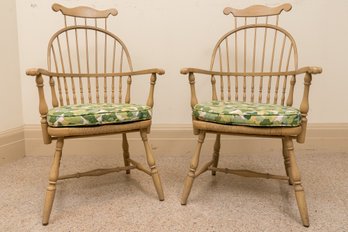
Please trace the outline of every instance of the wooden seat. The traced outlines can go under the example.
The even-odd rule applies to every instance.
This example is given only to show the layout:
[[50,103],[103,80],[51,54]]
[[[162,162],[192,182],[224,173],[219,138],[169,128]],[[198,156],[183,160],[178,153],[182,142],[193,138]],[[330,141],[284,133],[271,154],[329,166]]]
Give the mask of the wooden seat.
[[[277,7],[270,7],[259,5],[252,6],[244,9],[224,8],[224,15],[233,14],[233,29],[221,37],[214,48],[209,70],[193,68],[183,68],[180,73],[188,75],[191,92],[191,106],[193,110],[192,116],[194,133],[198,136],[198,142],[192,158],[188,174],[185,180],[181,203],[185,205],[189,196],[194,179],[203,173],[210,170],[214,176],[218,171],[248,177],[270,178],[288,181],[293,186],[303,225],[309,227],[309,220],[305,196],[300,174],[295,158],[293,140],[301,144],[305,142],[307,123],[307,116],[309,108],[309,89],[313,74],[318,74],[322,72],[321,67],[298,67],[298,53],[295,41],[289,32],[279,26],[279,17],[282,11],[290,11],[292,7],[288,4],[284,4]],[[218,167],[221,139],[221,135],[253,136],[280,139],[283,146],[282,154],[284,158],[285,169],[286,175],[282,176],[246,170],[235,170]],[[197,171],[200,156],[201,148],[207,133],[216,134],[216,138],[211,161],[207,162]],[[211,97],[205,99],[208,103],[198,101],[198,93],[203,93],[196,83],[195,76],[210,77],[211,87]],[[264,112],[259,112],[260,105],[267,109],[276,109],[280,107],[285,113],[290,109],[300,113],[295,118],[300,121],[287,123],[281,120],[293,120],[284,113],[276,114],[270,110],[272,120],[262,117]],[[251,105],[256,112],[248,112],[244,115],[242,109],[237,107],[244,103]],[[304,85],[295,85],[298,79],[304,80]],[[228,110],[228,105],[237,106],[232,110]],[[221,108],[210,108],[213,106],[221,106]],[[207,86],[206,82],[201,86]],[[200,99],[206,97],[202,95]]]
[[[39,110],[41,117],[41,124],[44,143],[49,144],[56,139],[56,148],[50,173],[43,213],[43,226],[48,224],[56,190],[56,184],[58,180],[87,176],[97,176],[115,172],[125,171],[128,175],[131,169],[137,169],[152,177],[159,200],[164,200],[164,195],[158,171],[147,136],[150,131],[151,123],[151,113],[154,102],[154,88],[157,76],[164,74],[164,70],[158,68],[134,71],[128,49],[119,37],[108,30],[108,17],[117,15],[116,9],[98,10],[83,6],[74,8],[67,8],[58,4],[53,4],[52,9],[56,12],[61,12],[64,17],[64,26],[53,35],[48,44],[47,57],[48,69],[34,68],[26,70],[27,75],[35,77],[39,96]],[[64,141],[65,139],[121,133],[123,141],[122,146],[123,150],[124,166],[105,169],[96,169],[88,172],[59,176],[59,169]],[[127,136],[128,132],[139,132],[144,145],[149,169],[145,168],[142,164],[130,158]],[[142,105],[132,104],[131,95],[133,78],[141,75],[148,75],[150,79],[148,94],[143,99]],[[91,115],[90,107],[102,107],[94,111],[97,115]],[[103,114],[107,107],[109,111],[108,117]],[[68,115],[74,115],[77,117],[68,119]],[[134,108],[143,111],[129,111]],[[132,118],[127,118],[130,114]]]

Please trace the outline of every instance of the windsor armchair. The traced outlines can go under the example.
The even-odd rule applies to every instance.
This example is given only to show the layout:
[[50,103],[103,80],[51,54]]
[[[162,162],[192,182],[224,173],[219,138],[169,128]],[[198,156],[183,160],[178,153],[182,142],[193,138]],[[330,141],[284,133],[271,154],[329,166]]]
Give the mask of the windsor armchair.
[[[97,176],[115,172],[125,171],[128,175],[131,169],[137,169],[152,177],[159,200],[165,200],[160,179],[147,135],[150,131],[151,121],[151,113],[154,102],[154,88],[157,76],[165,73],[162,69],[151,69],[134,71],[128,49],[119,37],[109,31],[107,27],[108,17],[117,15],[116,9],[98,10],[84,6],[73,8],[67,8],[58,4],[53,4],[52,9],[56,12],[60,11],[64,17],[64,27],[56,32],[51,38],[48,44],[47,55],[48,69],[33,68],[26,71],[27,75],[36,77],[39,99],[39,110],[41,117],[41,125],[44,144],[49,144],[56,139],[56,147],[53,161],[50,172],[43,213],[43,225],[48,224],[55,195],[57,181],[72,178],[78,178],[84,176]],[[59,176],[59,170],[63,146],[65,139],[103,135],[122,134],[122,142],[124,166],[105,169],[96,169],[91,171],[69,175]],[[140,75],[149,75],[150,79],[149,91],[145,105],[131,103],[131,85],[134,77]],[[128,132],[139,132],[145,148],[146,159],[150,169],[145,168],[142,164],[130,158],[127,136]],[[51,98],[44,98],[47,91]],[[47,100],[51,101],[50,107]]]
[[[234,15],[234,29],[228,32],[219,39],[213,51],[209,70],[205,70],[193,68],[183,68],[180,74],[188,74],[191,93],[192,118],[194,134],[198,135],[198,141],[191,162],[189,171],[185,181],[182,195],[181,204],[185,205],[191,190],[194,179],[206,171],[211,171],[214,176],[218,171],[248,177],[268,178],[286,180],[294,187],[296,199],[303,225],[309,227],[309,221],[305,196],[298,167],[295,158],[293,140],[304,144],[305,139],[309,106],[309,88],[313,74],[318,74],[322,72],[321,67],[308,67],[298,68],[298,53],[295,41],[289,32],[279,26],[279,16],[282,11],[290,11],[292,7],[289,3],[275,7],[256,5],[244,9],[224,8],[224,15]],[[235,170],[224,168],[218,168],[221,134],[225,135],[252,136],[281,139],[286,176],[275,175],[247,170]],[[195,75],[204,75],[210,77],[212,89],[211,102],[199,103],[197,97],[195,79]],[[201,149],[206,133],[216,134],[212,160],[203,165],[197,172]],[[294,84],[300,76],[304,76],[304,87],[300,88]],[[301,97],[298,91],[303,92]]]

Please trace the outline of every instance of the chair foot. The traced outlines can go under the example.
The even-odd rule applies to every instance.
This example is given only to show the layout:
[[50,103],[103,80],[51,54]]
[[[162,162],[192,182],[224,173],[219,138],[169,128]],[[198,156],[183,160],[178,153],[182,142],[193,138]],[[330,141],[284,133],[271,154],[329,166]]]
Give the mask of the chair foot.
[[[309,227],[309,219],[307,205],[305,197],[305,194],[302,185],[298,186],[295,186],[295,194],[296,199],[300,214],[303,226],[308,227]],[[296,190],[297,189],[302,189],[300,190]]]
[[156,191],[158,195],[159,200],[162,201],[164,200],[164,192],[162,187],[161,180],[156,168],[155,167],[155,171],[154,169],[151,170],[156,172],[152,173],[152,177],[155,187]]
[[43,214],[42,225],[47,225],[49,224],[49,220],[52,209],[53,204],[55,196],[56,188],[55,183],[53,186],[53,184],[49,186],[48,187],[46,193],[45,201],[44,205]]
[[185,180],[183,193],[182,194],[181,203],[182,205],[186,205],[187,204],[187,200],[189,195],[190,194],[194,179],[194,177],[189,174],[186,178]]

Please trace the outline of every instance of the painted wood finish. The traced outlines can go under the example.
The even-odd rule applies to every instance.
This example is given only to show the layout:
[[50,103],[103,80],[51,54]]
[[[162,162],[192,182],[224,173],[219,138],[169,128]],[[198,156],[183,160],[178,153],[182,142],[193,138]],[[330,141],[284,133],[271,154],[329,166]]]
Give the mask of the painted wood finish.
[[[54,33],[48,43],[47,56],[48,69],[32,68],[26,71],[26,75],[35,77],[39,98],[39,112],[41,116],[41,126],[44,143],[49,145],[52,141],[56,141],[56,150],[50,173],[43,213],[43,225],[48,225],[56,190],[56,184],[58,180],[88,176],[99,176],[114,172],[125,171],[128,175],[131,169],[137,169],[152,177],[159,200],[164,200],[164,195],[159,174],[147,135],[150,131],[151,120],[120,124],[86,127],[64,127],[56,128],[47,126],[47,113],[49,108],[75,104],[102,103],[132,103],[131,93],[133,77],[142,75],[150,77],[149,93],[140,104],[146,104],[152,108],[154,104],[154,93],[157,75],[164,75],[164,70],[156,68],[144,70],[133,70],[132,63],[128,49],[120,38],[108,30],[108,17],[117,15],[117,9],[98,10],[84,6],[72,8],[68,8],[58,4],[53,4],[52,9],[63,14],[64,20],[63,28]],[[124,167],[116,167],[104,169],[99,169],[67,175],[59,176],[59,169],[64,140],[72,138],[81,138],[108,134],[121,134],[124,163]],[[145,168],[142,164],[131,159],[127,137],[127,132],[139,132],[144,144],[147,161],[149,168]]]
[[[181,203],[186,204],[195,178],[207,171],[211,171],[214,176],[217,171],[247,177],[254,177],[270,179],[286,180],[294,187],[296,199],[303,225],[309,227],[309,220],[307,206],[298,167],[296,163],[293,144],[293,140],[304,144],[307,125],[307,117],[309,109],[309,88],[314,74],[320,74],[323,70],[319,67],[298,67],[298,53],[296,44],[294,39],[288,31],[279,26],[279,15],[284,11],[290,11],[292,7],[289,3],[274,7],[270,7],[259,5],[251,6],[244,9],[237,9],[228,7],[224,9],[224,14],[233,16],[232,29],[219,39],[214,48],[209,69],[185,68],[181,69],[181,74],[188,75],[191,93],[191,104],[192,108],[200,101],[196,91],[197,77],[206,77],[211,79],[211,100],[238,101],[256,103],[265,103],[296,107],[300,110],[302,117],[301,125],[296,127],[254,127],[218,124],[210,122],[200,121],[193,118],[193,129],[195,134],[199,136],[198,141],[184,185]],[[285,171],[285,176],[246,170],[234,170],[226,168],[218,168],[221,144],[220,139],[222,135],[231,135],[273,138],[282,140]],[[196,172],[199,161],[201,147],[206,133],[216,134],[212,160],[206,163]],[[304,84],[302,88],[296,85],[298,79],[304,79]],[[300,100],[295,96],[302,95]]]

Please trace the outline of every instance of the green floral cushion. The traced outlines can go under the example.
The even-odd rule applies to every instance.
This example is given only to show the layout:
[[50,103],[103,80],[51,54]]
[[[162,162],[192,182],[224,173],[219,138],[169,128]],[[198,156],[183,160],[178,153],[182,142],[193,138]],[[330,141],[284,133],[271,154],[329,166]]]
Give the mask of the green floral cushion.
[[98,104],[82,104],[65,106],[53,108],[48,111],[47,117],[48,125],[52,127],[63,127],[86,126],[91,126],[109,124],[121,123],[138,121],[151,119],[151,108],[147,106],[142,105],[130,104],[119,104],[102,103]]
[[229,124],[260,127],[281,127],[279,126],[292,127],[299,126],[301,122],[301,114],[298,109],[291,107],[269,104],[250,103],[240,102],[233,102],[214,101],[196,105],[193,110],[193,116],[197,119],[222,124]]

